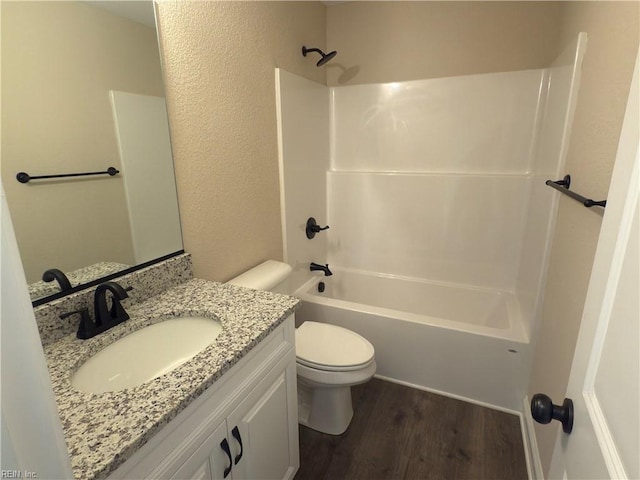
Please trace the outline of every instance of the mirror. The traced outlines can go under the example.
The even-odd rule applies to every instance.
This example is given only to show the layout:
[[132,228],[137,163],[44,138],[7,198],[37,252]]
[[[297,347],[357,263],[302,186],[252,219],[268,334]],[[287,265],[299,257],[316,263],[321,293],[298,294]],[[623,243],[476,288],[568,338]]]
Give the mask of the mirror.
[[[2,117],[1,129],[2,180],[34,306],[61,295],[58,281],[42,282],[43,273],[51,268],[65,272],[73,288],[183,250],[159,52],[152,1],[113,2],[55,1],[28,2],[1,1]],[[32,177],[75,173],[104,172],[114,166],[118,174],[37,179]],[[15,177],[20,172],[26,172],[32,179],[21,184]]]

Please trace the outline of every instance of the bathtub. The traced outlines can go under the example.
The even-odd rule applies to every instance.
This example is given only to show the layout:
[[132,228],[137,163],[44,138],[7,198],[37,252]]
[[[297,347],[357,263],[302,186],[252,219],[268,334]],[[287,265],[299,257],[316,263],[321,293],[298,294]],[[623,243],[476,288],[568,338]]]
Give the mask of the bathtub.
[[[511,412],[519,412],[528,381],[525,367],[530,353],[528,338],[517,299],[512,293],[332,267],[333,275],[329,277],[313,276],[293,293],[304,301],[296,314],[297,322],[308,320],[329,323],[351,329],[368,339],[376,349],[377,377]],[[324,282],[324,292],[319,292],[318,283]]]

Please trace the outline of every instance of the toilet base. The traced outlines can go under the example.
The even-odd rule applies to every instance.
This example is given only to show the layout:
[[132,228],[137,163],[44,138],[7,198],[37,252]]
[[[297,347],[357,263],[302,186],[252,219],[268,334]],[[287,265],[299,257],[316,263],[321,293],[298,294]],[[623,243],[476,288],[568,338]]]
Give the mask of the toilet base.
[[333,435],[341,435],[346,431],[353,417],[353,411],[351,395],[351,386],[338,387],[334,386],[328,387],[321,387],[317,385],[309,386],[302,380],[298,379],[298,420],[300,424],[317,431]]

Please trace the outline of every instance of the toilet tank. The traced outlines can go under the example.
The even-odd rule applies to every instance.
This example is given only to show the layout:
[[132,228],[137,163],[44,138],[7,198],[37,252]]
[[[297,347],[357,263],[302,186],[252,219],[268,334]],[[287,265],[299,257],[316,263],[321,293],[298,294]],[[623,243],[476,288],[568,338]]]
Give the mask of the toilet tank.
[[257,290],[266,290],[278,293],[290,294],[289,279],[293,270],[288,264],[278,261],[272,260],[268,260],[233,278],[226,283],[234,285],[250,288]]

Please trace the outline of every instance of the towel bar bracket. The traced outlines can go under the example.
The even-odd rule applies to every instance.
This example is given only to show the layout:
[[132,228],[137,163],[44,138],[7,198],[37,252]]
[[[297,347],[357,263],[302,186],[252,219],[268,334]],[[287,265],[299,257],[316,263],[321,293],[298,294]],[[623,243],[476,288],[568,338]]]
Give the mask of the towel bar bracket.
[[571,188],[570,187],[571,181],[571,176],[569,175],[565,175],[562,180],[551,182],[561,186],[562,186],[567,189]]
[[565,175],[563,179],[555,181],[549,180],[546,181],[545,184],[583,204],[584,207],[590,208],[594,206],[599,206],[605,208],[607,203],[607,200],[596,201],[582,196],[570,190],[571,179],[570,175]]

